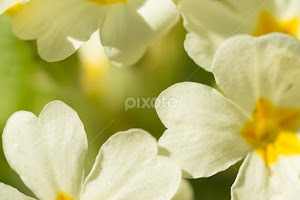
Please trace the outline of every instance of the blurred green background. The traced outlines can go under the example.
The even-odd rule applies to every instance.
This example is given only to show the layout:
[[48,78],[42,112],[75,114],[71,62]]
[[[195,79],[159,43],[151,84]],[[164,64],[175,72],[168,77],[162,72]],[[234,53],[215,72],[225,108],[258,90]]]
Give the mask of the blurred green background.
[[[183,47],[184,38],[186,33],[180,21],[169,34],[150,48],[145,55],[136,65],[127,68],[105,67],[97,74],[91,75],[91,71],[82,65],[77,55],[72,56],[66,60],[54,63],[48,63],[40,59],[36,50],[36,45],[34,41],[21,41],[14,36],[11,31],[11,18],[6,16],[0,16],[0,126],[2,131],[9,116],[20,110],[30,111],[38,115],[47,102],[58,99],[63,101],[77,111],[84,124],[89,143],[89,149],[86,161],[86,174],[90,171],[100,147],[109,137],[116,132],[134,128],[142,128],[159,138],[165,129],[157,115],[154,108],[135,108],[125,111],[125,102],[127,98],[151,98],[156,97],[165,89],[177,82],[189,81],[203,83],[214,87],[215,83],[213,75],[201,69],[187,55]],[[193,186],[196,200],[222,200],[230,199],[230,188],[238,171],[238,164],[210,178],[194,180],[190,181]],[[17,174],[12,171],[7,163],[1,147],[0,154],[0,181],[15,187],[26,194],[32,195],[20,179]]]

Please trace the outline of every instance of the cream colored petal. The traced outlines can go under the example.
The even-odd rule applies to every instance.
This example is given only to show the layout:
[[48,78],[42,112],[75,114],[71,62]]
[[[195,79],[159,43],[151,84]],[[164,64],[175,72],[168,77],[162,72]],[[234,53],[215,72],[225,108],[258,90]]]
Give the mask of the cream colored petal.
[[44,0],[31,0],[15,17],[13,28],[15,34],[22,39],[29,40],[37,39],[38,49],[40,56],[47,61],[55,61],[62,60],[73,54],[81,45],[83,42],[87,41],[96,30],[104,14],[100,6],[86,1],[76,0],[54,0],[50,1]]
[[9,164],[20,176],[23,181],[39,199],[47,200],[51,200],[55,199],[59,193],[63,192],[77,200],[81,189],[84,170],[84,160],[87,149],[87,140],[83,125],[75,111],[60,101],[54,101],[46,105],[38,118],[32,113],[23,111],[17,112],[10,117],[5,127],[3,134],[3,147],[5,155]]
[[201,0],[182,0],[179,4],[179,8],[184,20],[185,27],[189,33],[186,38],[185,43],[185,48],[191,58],[200,66],[209,71],[211,70],[211,64],[214,54],[217,49],[224,41],[232,36],[239,34],[252,33],[256,24],[262,0],[257,0],[251,1],[257,3],[251,3],[251,7],[248,5],[250,1],[243,1],[248,7],[248,11],[239,12],[232,7],[232,2],[226,3],[223,1]]
[[14,5],[19,1],[17,0],[1,0],[0,3],[0,14],[4,13],[6,10]]
[[33,198],[26,196],[18,191],[18,190],[10,186],[6,185],[2,183],[0,183],[0,199],[3,200],[34,200]]
[[248,199],[250,197],[254,199],[261,200],[270,199],[270,192],[268,186],[268,170],[265,165],[265,163],[262,158],[258,156],[254,151],[253,153],[249,153],[243,163],[241,167],[235,182],[232,187],[231,191],[232,200]]
[[87,177],[81,199],[83,200],[98,199],[121,200],[169,200],[174,196],[180,184],[181,178],[181,173],[179,167],[168,158],[157,156],[157,147],[156,140],[150,134],[143,130],[137,129],[132,129],[125,132],[119,132],[112,136],[101,148],[96,160],[96,162],[91,172]]
[[223,91],[227,97],[233,100],[246,110],[251,113],[259,98],[264,98],[269,100],[278,107],[300,107],[300,83],[299,79],[300,71],[300,59],[299,55],[300,49],[300,42],[293,37],[287,35],[276,33],[256,38],[248,36],[237,36],[226,41],[218,50],[214,58],[212,70],[218,85]]
[[247,156],[242,166],[235,182],[232,187],[232,200],[249,199],[250,196],[252,200],[253,199],[262,200],[268,199],[277,200],[295,200],[299,199],[300,191],[300,181],[299,177],[300,171],[299,167],[300,161],[300,156],[298,155],[286,157],[282,157],[275,163],[268,167],[266,166],[264,161],[257,153],[253,152]]
[[167,33],[175,24],[179,18],[179,14],[175,5],[171,0],[130,0],[127,4],[116,6],[111,6],[111,9],[107,13],[107,15],[100,29],[101,41],[108,57],[112,63],[118,66],[127,66],[135,64],[143,55],[148,47]]
[[[156,110],[163,124],[168,128],[160,139],[158,143],[162,150],[161,153],[174,159],[182,168],[184,173],[184,177],[191,178],[208,177],[226,169],[233,164],[244,157],[250,149],[246,142],[241,136],[240,131],[248,118],[242,112],[235,104],[231,102],[214,89],[204,85],[196,83],[190,83],[186,82],[173,85],[159,95],[156,104]],[[170,102],[177,100],[177,104],[170,104]]]

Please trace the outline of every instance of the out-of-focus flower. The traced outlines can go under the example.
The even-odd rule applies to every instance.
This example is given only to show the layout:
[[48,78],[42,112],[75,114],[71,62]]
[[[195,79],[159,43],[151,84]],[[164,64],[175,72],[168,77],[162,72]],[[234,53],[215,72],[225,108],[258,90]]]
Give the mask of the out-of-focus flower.
[[109,59],[116,65],[121,66],[126,65],[131,65],[138,61],[146,51],[147,47],[167,33],[179,19],[179,15],[175,5],[171,0],[71,0],[54,0],[50,1],[42,0],[32,0],[16,15],[14,23],[14,33],[22,39],[27,40],[37,39],[38,50],[41,57],[47,61],[58,61],[66,58],[75,52],[84,42],[88,41],[93,33],[99,28],[101,42]]
[[179,106],[169,108],[165,105],[157,106],[157,112],[164,125],[168,128],[159,140],[159,145],[164,151],[163,155],[168,155],[179,163],[186,178],[208,177],[226,169],[246,156],[236,180],[232,188],[232,199],[284,199],[295,200],[299,199],[300,191],[299,167],[300,163],[300,143],[299,139],[300,117],[300,59],[299,55],[300,49],[299,41],[288,35],[275,33],[257,38],[250,36],[236,36],[226,41],[217,51],[212,64],[212,71],[220,88],[224,92],[224,96],[213,88],[197,83],[179,83],[162,92],[157,100],[163,103],[163,99],[176,98]]
[[[157,156],[157,142],[150,134],[145,131],[138,129],[133,129],[113,135],[101,148],[91,172],[83,183],[85,157],[88,145],[86,136],[83,125],[76,112],[60,101],[55,101],[46,105],[39,117],[29,112],[21,111],[12,115],[8,121],[4,130],[3,137],[3,146],[4,152],[9,164],[20,176],[24,183],[28,186],[38,199],[45,200],[70,200],[111,199],[138,200],[142,199],[153,200],[167,200],[172,198],[180,185],[181,177],[180,168],[169,159],[161,156]],[[22,194],[15,189],[7,185],[0,183],[0,200],[10,200],[14,199],[23,200],[28,200],[33,199]]]
[[211,71],[211,63],[217,48],[227,39],[232,36],[239,34],[249,34],[255,36],[259,36],[274,32],[279,32],[289,34],[299,39],[300,39],[300,19],[299,15],[300,9],[300,1],[296,0],[287,0],[283,1],[271,0],[214,0],[183,0],[179,2],[179,7],[184,19],[184,24],[188,32],[185,42],[185,48],[191,58],[200,66],[209,71]]
[[100,40],[98,30],[92,36],[90,40],[85,43],[79,48],[78,52],[81,68],[81,74],[80,72],[81,79],[81,83],[82,89],[86,92],[88,96],[95,98],[99,98],[103,94],[107,94],[108,90],[107,86],[109,82],[109,66],[110,64]]

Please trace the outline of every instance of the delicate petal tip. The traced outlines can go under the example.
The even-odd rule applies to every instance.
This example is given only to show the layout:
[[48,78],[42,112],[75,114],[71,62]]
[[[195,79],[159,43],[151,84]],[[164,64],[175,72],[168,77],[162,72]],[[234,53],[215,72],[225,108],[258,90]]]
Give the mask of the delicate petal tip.
[[187,53],[194,62],[200,67],[204,69],[209,72],[211,72],[211,66],[214,55],[215,52],[217,48],[216,45],[210,43],[209,40],[203,39],[200,37],[194,32],[188,32],[186,36],[184,42],[184,48]]
[[3,130],[2,138],[3,148],[4,154],[7,148],[9,148],[9,145],[6,145],[6,141],[8,141],[8,138],[6,137],[10,137],[10,132],[9,134],[10,129],[11,129],[20,125],[21,127],[23,124],[24,123],[35,123],[36,120],[38,120],[38,117],[34,114],[32,112],[24,111],[17,111],[10,116]]
[[74,116],[79,117],[76,111],[65,103],[63,101],[59,100],[53,100],[45,105],[39,116],[40,117],[44,115],[44,113],[47,113],[48,111],[57,112],[57,114],[69,112],[71,116],[72,115],[76,115]]
[[110,140],[114,140],[118,137],[122,135],[127,136],[125,137],[134,136],[138,137],[146,138],[149,143],[151,143],[151,147],[152,146],[157,144],[157,142],[156,138],[151,135],[148,131],[141,129],[137,128],[133,128],[125,131],[120,131],[111,136],[106,142],[109,142]]

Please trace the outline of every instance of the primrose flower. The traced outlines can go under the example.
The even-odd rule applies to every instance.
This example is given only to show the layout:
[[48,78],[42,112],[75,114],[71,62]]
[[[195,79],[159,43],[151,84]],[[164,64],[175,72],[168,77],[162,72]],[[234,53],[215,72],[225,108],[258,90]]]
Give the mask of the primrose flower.
[[248,34],[254,36],[260,36],[274,32],[286,33],[300,39],[300,4],[298,0],[285,0],[281,1],[273,0],[223,0],[219,1],[205,0],[183,0],[179,2],[179,8],[184,19],[184,25],[188,32],[185,42],[185,48],[191,58],[200,66],[209,71],[211,71],[211,64],[214,55],[218,47],[227,39],[232,36],[239,34]]
[[[180,169],[169,159],[161,156],[157,156],[157,142],[150,134],[145,131],[138,129],[133,129],[123,132],[116,133],[101,147],[95,163],[90,173],[83,183],[84,169],[84,162],[88,144],[83,125],[76,112],[60,101],[55,101],[46,105],[39,117],[29,112],[21,111],[12,115],[8,121],[4,130],[3,137],[3,146],[5,155],[10,166],[18,173],[25,184],[35,195],[39,200],[89,200],[94,199],[117,200],[139,200],[143,199],[152,200],[168,200],[172,198],[178,189],[181,179]],[[7,185],[0,183],[0,200],[32,200],[34,199],[22,194],[15,189]]]
[[131,65],[138,61],[146,51],[147,47],[167,33],[179,19],[179,13],[174,3],[170,0],[63,0],[54,0],[50,1],[42,0],[32,0],[16,15],[13,27],[14,32],[20,39],[29,40],[37,39],[38,50],[41,57],[47,61],[58,61],[66,58],[75,52],[84,42],[88,41],[93,33],[98,29],[102,44],[108,57],[112,63],[118,66]]
[[158,142],[163,155],[167,155],[176,161],[181,167],[186,178],[193,178],[208,177],[226,169],[246,156],[232,189],[232,199],[281,199],[298,200],[300,193],[300,143],[299,139],[300,117],[300,59],[299,55],[300,49],[300,42],[289,35],[276,33],[256,38],[252,36],[236,36],[228,40],[217,50],[211,68],[217,83],[224,95],[212,88],[201,84],[188,82],[176,84],[161,93],[158,99],[165,98],[176,98],[179,103],[176,108],[160,107],[156,108],[159,117],[167,129]]

